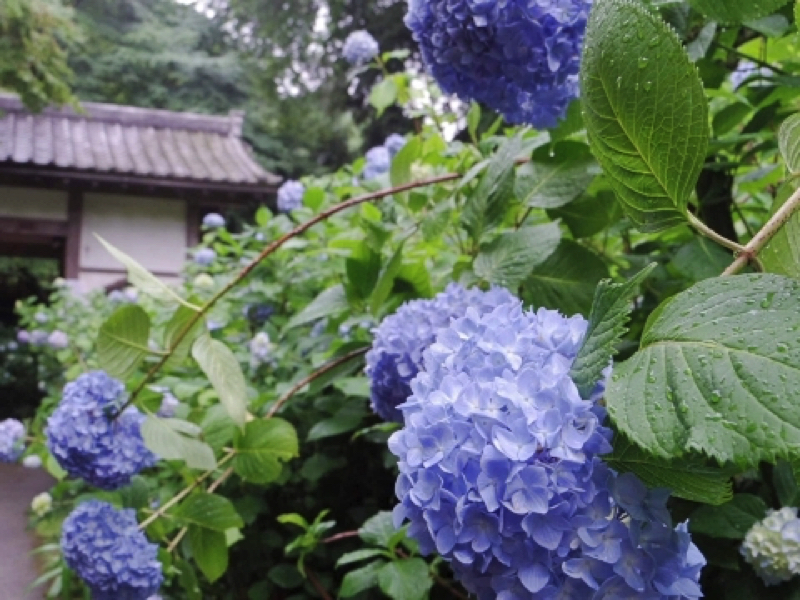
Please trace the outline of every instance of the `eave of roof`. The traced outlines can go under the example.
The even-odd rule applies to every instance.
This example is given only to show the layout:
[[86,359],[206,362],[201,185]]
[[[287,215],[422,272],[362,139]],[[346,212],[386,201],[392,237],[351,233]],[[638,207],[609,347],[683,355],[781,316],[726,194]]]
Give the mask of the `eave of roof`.
[[81,114],[70,108],[49,108],[38,114],[29,113],[16,96],[0,93],[0,171],[33,172],[40,170],[62,177],[82,180],[93,179],[194,189],[204,186],[260,194],[272,192],[281,179],[260,167],[250,155],[241,137],[244,113],[234,110],[227,116],[214,116],[84,102]]

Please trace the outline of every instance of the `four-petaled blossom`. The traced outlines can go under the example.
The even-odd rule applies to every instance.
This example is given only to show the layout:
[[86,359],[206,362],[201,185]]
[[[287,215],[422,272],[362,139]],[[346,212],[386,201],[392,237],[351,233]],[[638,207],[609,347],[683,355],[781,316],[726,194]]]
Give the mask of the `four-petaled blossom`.
[[303,197],[305,193],[305,187],[303,183],[293,180],[288,180],[281,185],[277,192],[277,207],[278,211],[284,213],[289,212],[301,207],[303,204]]
[[364,30],[358,30],[349,34],[344,43],[342,50],[342,54],[346,61],[354,65],[359,65],[369,61],[379,54],[379,45],[372,35]]
[[17,462],[24,451],[25,431],[24,425],[17,419],[10,418],[0,422],[0,462],[9,463]]
[[798,518],[798,509],[794,507],[785,507],[779,510],[769,510],[765,518],[751,527],[745,537],[740,550],[746,561],[751,564],[758,576],[768,585],[774,585],[789,580],[800,572],[800,518]]
[[108,503],[96,500],[90,500],[79,505],[65,520],[62,527],[61,547],[66,564],[77,573],[91,591],[93,600],[146,600],[159,591],[163,581],[162,567],[157,558],[157,545],[149,542],[143,532],[139,531],[135,511],[131,509],[118,510]]
[[130,483],[133,476],[156,462],[156,456],[145,447],[140,428],[145,417],[134,407],[129,407],[120,414],[116,414],[124,402],[124,385],[100,370],[84,374],[65,386],[61,402],[48,420],[45,432],[48,448],[63,469],[73,476],[82,478],[94,486],[107,490],[114,490]]
[[214,229],[221,228],[225,227],[226,223],[225,218],[221,215],[217,213],[209,213],[204,216],[202,223],[203,227],[209,229]]
[[423,59],[429,71],[445,92],[456,94],[464,100],[476,100],[503,114],[508,121],[514,123],[528,123],[538,128],[552,128],[564,115],[568,106],[578,95],[578,77],[582,47],[591,0],[505,0],[410,0],[405,22],[420,46]]
[[603,424],[605,412],[593,399],[582,399],[568,373],[586,332],[586,321],[579,316],[567,319],[554,311],[525,312],[517,299],[489,304],[472,303],[436,333],[435,341],[424,351],[422,369],[411,382],[411,396],[400,407],[405,427],[391,436],[388,447],[400,459],[396,493],[401,502],[395,509],[395,525],[410,521],[409,535],[418,540],[422,553],[438,552],[451,566],[457,578],[480,600],[526,600],[558,598],[692,600],[700,597],[699,574],[705,562],[683,525],[673,528],[666,507],[667,494],[661,490],[648,490],[633,474],[615,475],[599,457],[611,450],[612,431]]
[[457,284],[450,284],[445,291],[430,300],[414,300],[406,303],[393,314],[385,318],[374,331],[373,348],[366,354],[366,371],[371,381],[371,404],[373,411],[387,421],[402,422],[402,416],[397,406],[406,400],[411,393],[410,383],[420,370],[424,351],[434,340],[438,330],[449,325],[451,319],[463,315],[470,305],[480,309],[513,300],[513,295],[501,288],[494,288],[487,293],[477,289],[465,289]]
[[209,248],[200,248],[195,252],[194,257],[194,262],[199,265],[203,266],[207,266],[212,264],[215,260],[217,255],[213,249]]

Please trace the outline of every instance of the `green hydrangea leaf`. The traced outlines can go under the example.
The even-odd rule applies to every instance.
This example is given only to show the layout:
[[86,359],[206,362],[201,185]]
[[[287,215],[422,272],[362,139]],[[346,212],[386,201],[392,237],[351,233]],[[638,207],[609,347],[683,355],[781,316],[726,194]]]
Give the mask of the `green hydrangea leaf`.
[[690,532],[697,534],[703,534],[718,538],[735,539],[742,539],[753,525],[765,516],[767,507],[762,498],[749,494],[736,494],[729,502],[720,506],[711,506],[701,507],[693,513],[689,521]]
[[642,230],[655,231],[683,223],[688,202],[704,162],[708,142],[707,105],[701,81],[676,34],[657,15],[638,3],[628,0],[599,0],[593,7],[588,25],[581,70],[581,97],[590,145],[629,217]]
[[737,23],[761,18],[773,13],[789,2],[789,0],[689,0],[689,4],[699,12],[712,19],[726,24]]
[[588,398],[594,388],[602,378],[602,371],[609,366],[617,345],[627,330],[625,326],[633,306],[631,300],[638,291],[640,285],[655,267],[654,262],[624,283],[618,284],[608,280],[601,281],[597,287],[589,319],[589,323],[583,343],[570,370],[570,375],[583,398]]
[[100,328],[97,341],[97,357],[100,367],[110,375],[123,381],[133,374],[149,352],[148,343],[151,324],[149,315],[140,306],[133,305],[122,307],[116,310]]
[[605,395],[609,413],[616,425],[627,437],[653,455],[666,458],[676,458],[692,452],[707,454],[720,462],[750,465],[796,454],[800,448],[800,407],[795,400],[800,381],[800,282],[773,274],[749,274],[705,280],[666,301],[653,313],[642,336],[640,350],[629,359],[617,365]]

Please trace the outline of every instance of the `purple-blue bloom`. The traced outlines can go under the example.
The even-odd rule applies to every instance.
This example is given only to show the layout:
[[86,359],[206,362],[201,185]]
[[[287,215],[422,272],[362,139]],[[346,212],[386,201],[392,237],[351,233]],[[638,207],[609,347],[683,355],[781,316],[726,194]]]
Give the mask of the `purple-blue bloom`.
[[10,418],[0,422],[0,462],[5,463],[13,463],[18,460],[24,451],[25,429],[22,423],[16,419]]
[[209,213],[204,216],[202,223],[203,227],[209,229],[214,229],[221,228],[225,227],[226,223],[225,218],[221,215],[217,213]]
[[210,248],[205,247],[197,250],[194,255],[194,262],[199,265],[203,266],[207,266],[212,264],[216,258],[216,252]]
[[394,133],[389,135],[386,139],[384,143],[384,147],[388,150],[390,157],[392,158],[404,147],[407,142],[406,138],[399,134]]
[[47,343],[54,349],[58,350],[67,348],[69,345],[69,339],[66,333],[59,330],[54,330],[48,337]]
[[396,407],[411,395],[410,383],[422,367],[423,353],[434,340],[438,330],[449,325],[451,319],[464,315],[469,306],[485,309],[513,300],[513,296],[505,289],[497,288],[484,292],[476,288],[467,290],[457,284],[450,284],[444,291],[431,300],[419,299],[405,303],[394,313],[386,317],[374,331],[373,346],[366,356],[366,372],[371,381],[371,408],[386,421],[402,422],[402,415]]
[[145,417],[134,407],[130,407],[114,419],[115,414],[124,402],[124,385],[101,371],[93,371],[85,374],[65,386],[61,402],[48,420],[45,430],[48,448],[63,469],[72,476],[82,478],[91,484],[105,490],[114,490],[129,484],[133,476],[156,463],[157,458],[144,444],[140,428]]
[[385,146],[378,146],[372,148],[365,153],[366,162],[362,174],[363,179],[366,181],[374,178],[389,171],[391,160],[390,152]]
[[411,0],[405,21],[419,45],[426,67],[445,92],[456,94],[463,99],[481,102],[501,113],[510,123],[528,123],[538,128],[551,128],[563,117],[570,102],[578,96],[578,76],[582,46],[591,0],[538,0],[534,2],[519,0]]
[[421,553],[438,552],[451,566],[457,578],[480,600],[533,600],[562,598],[692,600],[701,597],[698,574],[705,562],[683,525],[673,529],[666,507],[667,494],[661,490],[649,490],[631,474],[617,475],[599,458],[611,450],[612,431],[603,424],[605,412],[594,399],[582,400],[568,372],[584,338],[587,322],[579,316],[567,318],[552,310],[524,311],[518,299],[481,306],[473,303],[439,332],[425,351],[419,373],[410,383],[412,394],[399,408],[405,425],[389,439],[389,448],[399,459],[395,525],[409,521],[409,535],[419,542]]
[[286,213],[301,207],[303,203],[303,197],[305,193],[305,186],[299,181],[290,180],[283,183],[278,190],[277,195],[277,207],[278,211]]
[[342,54],[346,61],[354,65],[359,65],[369,61],[379,54],[379,45],[372,35],[364,30],[358,30],[349,34],[344,43],[342,50]]
[[143,532],[139,531],[135,511],[131,509],[118,510],[108,503],[90,499],[76,507],[63,523],[62,530],[61,546],[65,561],[91,589],[93,600],[146,600],[159,591],[163,581],[162,567],[157,558],[157,545],[149,542]]

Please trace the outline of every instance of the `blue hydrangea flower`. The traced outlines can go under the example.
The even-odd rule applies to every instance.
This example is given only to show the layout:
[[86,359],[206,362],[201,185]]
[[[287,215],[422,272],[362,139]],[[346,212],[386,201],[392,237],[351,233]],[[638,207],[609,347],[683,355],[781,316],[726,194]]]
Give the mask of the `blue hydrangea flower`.
[[54,330],[49,336],[47,342],[52,348],[58,350],[67,348],[69,345],[69,339],[66,333],[59,330]]
[[388,440],[390,449],[400,460],[396,492],[401,503],[395,508],[395,525],[410,521],[409,534],[419,542],[422,553],[438,552],[451,566],[457,578],[480,600],[629,599],[693,600],[702,596],[697,580],[705,561],[688,536],[685,525],[672,528],[663,490],[647,490],[634,475],[615,475],[599,457],[610,451],[611,430],[603,425],[605,411],[593,401],[582,399],[568,374],[588,325],[580,316],[565,318],[553,310],[524,311],[518,299],[479,307],[471,306],[437,334],[434,342],[423,353],[423,368],[411,382],[412,395],[400,406],[405,426]]
[[766,517],[757,523],[748,531],[742,544],[740,550],[746,561],[751,564],[757,575],[768,585],[775,585],[789,580],[800,572],[800,518],[798,518],[798,509],[794,507],[785,507],[777,511],[769,510]]
[[434,340],[438,330],[449,325],[452,318],[463,316],[470,305],[481,310],[515,299],[508,291],[502,288],[494,288],[487,293],[476,288],[468,290],[457,284],[450,284],[444,292],[429,300],[415,300],[405,303],[393,314],[386,317],[374,331],[373,346],[366,356],[366,372],[371,381],[371,408],[386,421],[402,422],[402,415],[396,407],[411,395],[410,383],[422,367],[423,353]]
[[774,74],[772,70],[766,67],[760,67],[751,61],[745,60],[739,63],[736,70],[731,73],[729,77],[734,90],[736,90],[744,84],[746,80],[753,78],[748,84],[749,87],[762,87],[770,83],[763,80],[772,77]]
[[175,416],[175,412],[181,402],[169,391],[165,391],[162,397],[162,400],[158,411],[157,412],[157,416],[165,418],[171,418]]
[[221,215],[217,213],[209,213],[204,216],[202,223],[203,227],[209,229],[214,229],[221,228],[225,227],[226,223],[225,218]]
[[31,338],[31,334],[26,330],[19,330],[16,337],[18,342],[22,344],[26,344],[30,342]]
[[65,520],[62,528],[61,547],[66,564],[77,573],[91,591],[93,600],[146,600],[159,591],[163,581],[162,567],[157,558],[157,545],[149,542],[143,532],[139,531],[135,511],[131,509],[118,510],[108,503],[96,500],[90,500],[79,505]]
[[582,46],[591,0],[507,0],[410,0],[406,23],[420,47],[423,59],[429,71],[445,92],[456,94],[464,100],[477,100],[500,112],[510,123],[528,123],[538,128],[552,128],[564,115],[569,104],[578,94],[578,76]]
[[272,345],[268,333],[262,331],[256,334],[249,343],[249,347],[251,356],[251,364],[254,368],[266,362],[270,356]]
[[41,346],[46,344],[48,339],[49,335],[46,331],[37,329],[30,332],[29,341],[30,344],[36,346]]
[[25,429],[22,423],[18,420],[10,418],[0,422],[0,462],[7,463],[13,463],[18,460],[24,451]]
[[145,417],[134,407],[129,407],[114,420],[114,415],[124,401],[124,385],[101,371],[94,371],[83,375],[65,386],[61,402],[48,420],[45,431],[48,448],[63,469],[72,476],[82,478],[91,484],[105,490],[113,490],[128,484],[133,476],[156,462],[156,456],[145,447],[140,428]]
[[359,65],[368,62],[378,55],[379,51],[379,45],[372,35],[363,29],[349,34],[343,45],[342,54],[346,61],[354,65]]
[[199,265],[203,266],[207,266],[212,264],[215,260],[217,255],[213,249],[204,247],[197,250],[194,255],[194,262]]
[[277,207],[280,212],[289,212],[301,207],[303,203],[303,197],[305,193],[305,187],[301,182],[293,180],[288,180],[279,187],[277,194]]
[[389,171],[391,160],[389,150],[383,146],[378,146],[372,148],[365,153],[366,162],[362,174],[364,180],[369,180],[374,178]]
[[394,158],[395,155],[404,147],[407,142],[406,138],[399,134],[390,134],[386,139],[384,143],[384,147],[389,151],[390,158]]
[[34,320],[42,324],[46,323],[50,320],[47,314],[43,312],[37,312],[34,316]]
[[269,304],[260,304],[256,305],[250,305],[245,308],[245,316],[252,321],[258,324],[262,324],[269,320],[271,316],[275,313],[275,307]]

